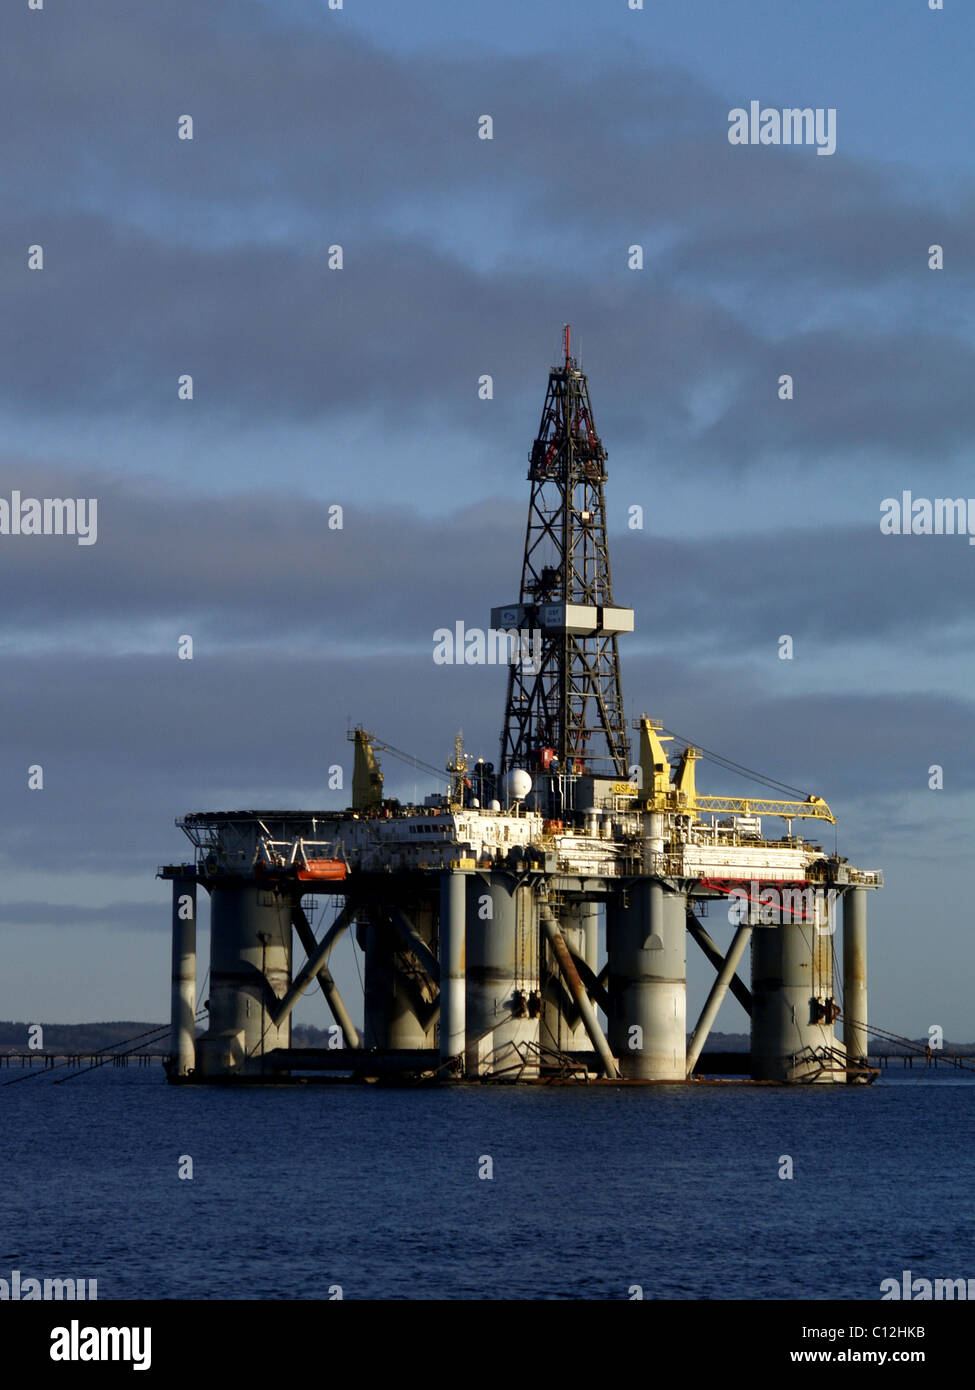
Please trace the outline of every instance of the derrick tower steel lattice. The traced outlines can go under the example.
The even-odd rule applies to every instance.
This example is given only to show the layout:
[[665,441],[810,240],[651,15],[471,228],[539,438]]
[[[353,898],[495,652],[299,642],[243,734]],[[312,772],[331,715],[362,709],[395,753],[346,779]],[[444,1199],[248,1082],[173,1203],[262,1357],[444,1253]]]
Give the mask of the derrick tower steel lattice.
[[551,369],[539,430],[529,455],[531,491],[519,603],[492,611],[492,626],[533,634],[522,645],[522,659],[510,665],[504,726],[501,735],[500,773],[519,767],[531,770],[628,776],[629,754],[620,677],[617,635],[633,630],[633,611],[614,604],[606,527],[604,493],[607,454],[595,430],[587,378],[570,352],[570,328],[564,329],[564,361]]

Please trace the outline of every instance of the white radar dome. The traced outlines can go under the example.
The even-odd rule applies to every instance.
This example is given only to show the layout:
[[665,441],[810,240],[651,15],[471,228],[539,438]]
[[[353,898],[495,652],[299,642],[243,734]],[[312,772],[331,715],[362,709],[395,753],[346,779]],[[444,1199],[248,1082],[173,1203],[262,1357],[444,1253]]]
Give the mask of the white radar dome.
[[488,807],[489,811],[494,812],[500,812],[501,808],[501,804],[498,800],[494,799],[489,802]]
[[509,801],[521,801],[531,792],[533,784],[530,774],[526,770],[515,768],[506,775],[505,787]]

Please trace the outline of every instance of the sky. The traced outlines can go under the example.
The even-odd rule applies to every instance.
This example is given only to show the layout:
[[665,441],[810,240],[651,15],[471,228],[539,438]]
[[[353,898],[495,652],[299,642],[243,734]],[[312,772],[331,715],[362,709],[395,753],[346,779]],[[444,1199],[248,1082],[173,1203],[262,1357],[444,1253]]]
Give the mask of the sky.
[[[882,534],[884,499],[973,496],[975,199],[968,95],[975,12],[959,1],[823,0],[646,0],[498,0],[494,3],[292,0],[87,0],[83,7],[47,0],[42,11],[7,8],[0,23],[0,286],[0,496],[97,498],[97,537],[0,535],[0,1017],[46,1022],[169,1016],[169,889],[154,872],[185,852],[175,817],[199,809],[344,806],[327,770],[350,764],[352,722],[440,766],[462,727],[469,752],[495,758],[504,705],[504,671],[433,664],[435,628],[488,625],[490,607],[516,599],[528,498],[526,463],[563,324],[571,321],[608,459],[607,507],[616,600],[636,609],[636,632],[620,643],[627,716],[648,712],[709,749],[825,797],[838,816],[838,851],[887,879],[870,901],[870,1018],[892,1032],[974,1040],[969,872],[974,812],[972,599],[975,552],[961,536]],[[836,110],[836,148],[729,143],[729,112],[751,103]],[[387,759],[387,791],[407,797],[436,789]],[[357,1003],[357,963],[347,942],[336,956],[336,978]],[[689,955],[689,1015],[703,1002],[710,971]],[[743,795],[744,785],[703,764],[699,788]],[[743,1032],[746,1019],[729,1000],[716,1026]],[[309,998],[295,1018],[324,1026],[324,1004]]]

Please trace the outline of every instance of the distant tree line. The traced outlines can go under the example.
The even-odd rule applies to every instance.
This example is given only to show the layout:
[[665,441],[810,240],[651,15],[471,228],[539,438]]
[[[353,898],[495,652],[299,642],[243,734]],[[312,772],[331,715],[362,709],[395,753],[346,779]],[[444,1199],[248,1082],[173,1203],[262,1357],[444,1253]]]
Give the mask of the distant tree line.
[[[142,1021],[94,1022],[78,1024],[42,1023],[43,1048],[35,1049],[30,1046],[30,1030],[34,1022],[0,1021],[0,1053],[17,1053],[35,1050],[39,1053],[89,1053],[120,1046],[131,1038],[137,1040],[131,1045],[141,1051],[165,1056],[169,1050],[168,1030],[155,1040],[138,1036],[168,1025]],[[292,1045],[296,1047],[328,1047],[329,1029],[296,1024],[292,1031]]]

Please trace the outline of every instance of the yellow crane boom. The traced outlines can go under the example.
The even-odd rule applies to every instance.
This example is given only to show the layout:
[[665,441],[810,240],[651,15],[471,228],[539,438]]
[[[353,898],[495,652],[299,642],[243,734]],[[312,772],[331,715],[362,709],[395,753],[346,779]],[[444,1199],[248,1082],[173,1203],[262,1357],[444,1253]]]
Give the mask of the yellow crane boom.
[[676,768],[672,768],[662,743],[671,739],[660,733],[661,724],[644,715],[640,722],[640,765],[643,790],[646,794],[645,806],[648,811],[673,812],[688,814],[719,812],[747,815],[774,815],[787,820],[803,818],[820,819],[835,825],[835,819],[824,799],[811,795],[804,801],[787,801],[752,798],[734,798],[698,795],[695,780],[695,764],[700,755],[696,748],[686,747]]

